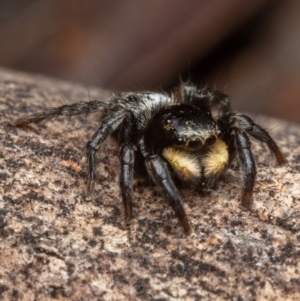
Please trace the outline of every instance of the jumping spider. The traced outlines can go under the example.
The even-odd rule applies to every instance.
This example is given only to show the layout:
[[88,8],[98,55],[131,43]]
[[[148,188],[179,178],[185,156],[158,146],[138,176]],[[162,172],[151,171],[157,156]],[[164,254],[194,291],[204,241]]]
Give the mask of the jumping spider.
[[[256,124],[248,116],[232,112],[229,101],[226,95],[219,91],[208,89],[199,89],[194,85],[188,83],[180,85],[172,94],[161,92],[144,92],[124,93],[110,98],[108,102],[92,101],[53,108],[15,121],[14,126],[23,126],[60,116],[68,116],[91,113],[101,110],[105,111],[104,117],[98,129],[87,143],[88,171],[88,195],[93,194],[96,176],[96,153],[105,140],[113,133],[118,133],[121,167],[120,186],[127,222],[133,218],[132,203],[132,183],[134,172],[134,166],[138,158],[142,158],[147,172],[155,184],[160,188],[166,200],[170,203],[182,226],[186,232],[190,232],[190,226],[182,204],[182,199],[174,181],[176,179],[183,183],[190,184],[195,187],[203,186],[210,187],[214,185],[219,177],[237,154],[244,176],[241,201],[244,206],[249,206],[254,185],[256,173],[255,162],[252,155],[249,135],[259,141],[264,142],[275,156],[279,164],[284,163],[284,157],[275,142],[265,130]],[[219,116],[212,116],[212,110],[219,108]]]

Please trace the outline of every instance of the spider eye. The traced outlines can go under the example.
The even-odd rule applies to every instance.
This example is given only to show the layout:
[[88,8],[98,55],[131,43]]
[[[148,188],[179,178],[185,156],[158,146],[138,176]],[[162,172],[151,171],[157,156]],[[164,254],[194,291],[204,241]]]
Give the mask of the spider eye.
[[191,149],[195,150],[202,146],[201,140],[199,138],[195,138],[195,139],[190,140],[188,144],[188,147]]
[[216,141],[216,137],[214,136],[210,136],[210,137],[206,139],[205,143],[206,147],[207,145],[208,147],[213,145]]
[[178,137],[177,141],[176,142],[177,145],[181,145],[185,144],[185,140],[181,137]]

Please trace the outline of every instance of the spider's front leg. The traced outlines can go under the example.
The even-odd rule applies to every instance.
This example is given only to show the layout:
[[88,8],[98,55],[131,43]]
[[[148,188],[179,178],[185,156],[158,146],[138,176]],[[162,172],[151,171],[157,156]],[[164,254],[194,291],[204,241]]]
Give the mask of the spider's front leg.
[[278,146],[268,133],[268,132],[258,125],[249,117],[245,115],[239,114],[231,113],[230,118],[230,123],[235,122],[239,123],[239,128],[243,130],[253,137],[254,138],[261,142],[266,143],[271,152],[274,154],[277,161],[280,165],[286,162],[286,161]]
[[132,184],[134,172],[134,163],[136,146],[136,121],[133,114],[130,113],[124,118],[119,135],[120,154],[121,170],[120,181],[120,185],[122,196],[125,212],[125,216],[127,223],[133,218],[132,207]]
[[221,130],[224,140],[226,140],[230,149],[230,162],[234,157],[237,152],[244,174],[244,181],[242,197],[242,201],[243,205],[248,206],[250,205],[256,174],[256,169],[254,160],[252,155],[250,142],[248,135],[261,142],[266,143],[271,152],[275,155],[278,164],[284,164],[285,159],[278,146],[268,133],[268,132],[258,125],[249,117],[245,115],[229,112],[220,117],[217,121],[218,125]]
[[171,177],[170,173],[166,164],[158,155],[154,155],[146,158],[146,164],[147,170],[149,174],[154,182],[162,191],[164,195],[169,202],[186,233],[189,234],[191,230],[187,217],[182,205],[182,199],[179,192],[174,183]]
[[51,119],[55,117],[62,116],[70,116],[74,115],[87,114],[91,113],[96,112],[104,108],[107,108],[107,104],[103,102],[94,100],[87,102],[76,103],[69,105],[65,105],[55,108],[50,108],[41,113],[33,114],[23,118],[20,118],[13,122],[13,126],[25,126],[32,123],[37,123],[42,121]]
[[234,138],[234,142],[236,151],[238,155],[244,174],[244,181],[241,201],[244,206],[249,207],[252,199],[252,194],[255,181],[256,173],[256,168],[254,159],[252,155],[251,149],[251,145],[249,139],[246,134],[239,130],[233,127],[232,132]]
[[111,134],[119,127],[125,117],[130,113],[126,111],[120,111],[107,116],[104,118],[99,128],[92,137],[87,144],[88,170],[88,184],[87,193],[89,197],[93,194],[94,190],[96,175],[96,153],[99,149],[102,144],[108,137]]

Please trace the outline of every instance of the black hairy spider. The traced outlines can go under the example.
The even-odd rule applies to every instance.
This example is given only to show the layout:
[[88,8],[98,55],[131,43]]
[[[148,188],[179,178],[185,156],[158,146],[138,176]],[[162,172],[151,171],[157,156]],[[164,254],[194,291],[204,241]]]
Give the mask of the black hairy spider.
[[[120,187],[127,221],[133,218],[132,203],[132,183],[134,172],[134,167],[137,156],[142,156],[147,172],[153,181],[163,193],[165,199],[169,202],[185,231],[190,232],[190,226],[182,204],[182,199],[174,181],[175,177],[184,183],[188,183],[195,187],[211,187],[237,154],[244,176],[241,200],[244,206],[249,206],[255,181],[256,171],[255,163],[252,154],[249,136],[265,143],[274,155],[279,164],[284,163],[284,157],[275,142],[265,130],[256,124],[248,116],[232,112],[229,101],[226,95],[219,91],[208,89],[199,89],[191,84],[181,84],[173,93],[149,92],[124,93],[111,97],[108,102],[92,101],[53,108],[15,121],[14,126],[22,126],[53,118],[60,115],[67,116],[90,113],[101,110],[105,110],[105,115],[98,129],[87,143],[88,171],[88,195],[93,194],[96,176],[96,153],[107,137],[117,131],[120,150],[121,173],[120,178]],[[219,108],[221,114],[217,117],[213,117],[212,112],[214,108]]]

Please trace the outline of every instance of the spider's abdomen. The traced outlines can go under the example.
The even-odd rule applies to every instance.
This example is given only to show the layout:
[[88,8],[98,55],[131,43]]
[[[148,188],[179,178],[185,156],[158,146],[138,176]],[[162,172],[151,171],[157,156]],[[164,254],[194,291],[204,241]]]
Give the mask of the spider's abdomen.
[[167,93],[140,92],[138,93],[123,93],[117,98],[112,102],[110,109],[115,110],[127,110],[133,112],[134,116],[137,121],[137,130],[144,130],[147,126],[150,119],[159,111],[164,107],[172,105],[176,103],[176,100]]

